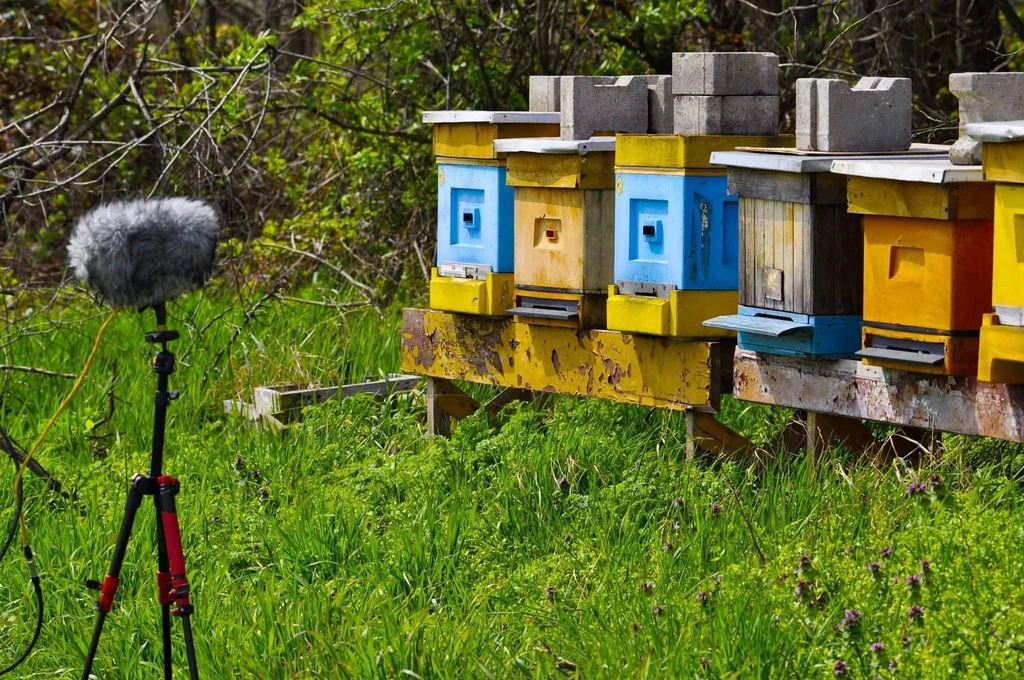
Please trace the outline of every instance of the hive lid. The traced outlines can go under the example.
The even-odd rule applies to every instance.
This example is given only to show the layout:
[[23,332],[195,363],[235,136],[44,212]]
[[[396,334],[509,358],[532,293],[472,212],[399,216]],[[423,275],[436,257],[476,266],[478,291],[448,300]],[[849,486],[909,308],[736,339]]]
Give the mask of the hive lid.
[[615,150],[615,137],[593,137],[587,140],[565,140],[553,137],[545,137],[495,140],[494,145],[495,151],[501,153],[573,154],[584,155],[590,152],[607,152]]
[[1024,139],[1024,120],[1017,121],[989,122],[967,124],[966,129],[968,136],[977,141],[986,142],[1010,142]]
[[475,123],[498,124],[559,124],[561,119],[560,112],[503,111],[424,111],[422,115],[422,123]]
[[852,159],[847,158],[833,161],[831,167],[831,173],[851,176],[923,183],[940,184],[983,181],[982,165],[957,166],[952,164],[947,158],[928,158],[876,160]]
[[[759,170],[793,173],[812,173],[831,172],[833,162],[839,160],[850,160],[851,156],[847,154],[802,156],[785,153],[736,151],[732,152],[714,152],[711,158],[711,163],[732,167]],[[948,153],[927,153],[913,152],[905,155],[886,154],[857,156],[855,160],[862,161],[869,160],[876,163],[885,163],[907,158],[908,154],[916,159],[927,158],[940,160],[948,158]]]

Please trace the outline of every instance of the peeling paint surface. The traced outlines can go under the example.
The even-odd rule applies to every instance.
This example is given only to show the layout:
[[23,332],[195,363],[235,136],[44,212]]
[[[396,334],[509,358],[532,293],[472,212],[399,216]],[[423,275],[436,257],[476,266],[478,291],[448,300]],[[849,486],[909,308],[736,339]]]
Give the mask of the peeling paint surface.
[[939,431],[990,437],[1024,443],[1024,386],[983,383],[974,378],[955,378],[947,376],[932,376],[863,365],[854,361],[810,361],[737,350],[734,360],[733,395],[742,400]]
[[516,323],[509,319],[457,315],[432,310],[406,309],[403,316],[401,368],[409,373],[509,387],[522,387],[536,391],[603,398],[619,402],[682,410],[690,406],[711,410],[718,408],[721,379],[712,368],[719,365],[720,343],[625,335],[610,331],[589,331]]

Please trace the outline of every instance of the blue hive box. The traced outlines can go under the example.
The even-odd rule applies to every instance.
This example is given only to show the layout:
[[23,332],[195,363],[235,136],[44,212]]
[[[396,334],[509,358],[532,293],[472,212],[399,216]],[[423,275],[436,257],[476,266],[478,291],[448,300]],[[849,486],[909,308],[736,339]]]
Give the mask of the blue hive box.
[[514,268],[514,249],[513,188],[506,185],[506,168],[497,166],[441,163],[438,167],[438,235],[437,258],[438,264],[453,263],[489,266],[493,273],[513,272]]
[[721,174],[650,174],[638,172],[619,172],[616,179],[615,250],[614,278],[616,282],[628,282],[674,286],[677,290],[735,290],[738,285],[738,198],[727,194],[727,178]]
[[737,331],[739,348],[772,354],[817,359],[834,359],[849,358],[860,349],[862,321],[861,315],[822,315],[812,316],[779,311],[740,306],[737,314],[717,317],[704,322],[705,326]]

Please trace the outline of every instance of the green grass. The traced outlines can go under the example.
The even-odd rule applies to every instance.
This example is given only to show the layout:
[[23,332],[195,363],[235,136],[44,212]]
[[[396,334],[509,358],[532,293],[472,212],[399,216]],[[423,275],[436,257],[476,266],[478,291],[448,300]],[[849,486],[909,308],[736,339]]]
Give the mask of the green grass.
[[[195,602],[200,664],[206,678],[588,677],[831,678],[840,659],[852,678],[1008,678],[1024,676],[1024,499],[1015,476],[1024,461],[1020,447],[947,436],[945,458],[924,471],[851,464],[845,451],[829,451],[813,476],[801,457],[780,457],[764,468],[684,461],[683,420],[675,414],[584,400],[557,399],[553,412],[513,404],[500,431],[476,415],[458,425],[451,441],[425,437],[422,396],[332,401],[307,410],[303,425],[283,433],[254,430],[223,414],[220,403],[263,383],[352,380],[398,370],[399,314],[347,314],[316,306],[268,302],[247,320],[243,313],[252,304],[191,297],[171,310],[183,338],[173,346],[183,360],[172,383],[183,395],[170,411],[167,470],[183,480],[179,505]],[[154,381],[147,367],[152,349],[141,341],[151,319],[125,313],[115,322],[87,385],[52,433],[40,459],[76,496],[54,496],[35,478],[28,479],[28,520],[45,590],[47,612],[43,638],[20,677],[77,677],[93,625],[93,594],[82,581],[102,577],[111,554],[129,477],[147,467]],[[96,673],[103,678],[157,678],[160,657],[150,513],[142,512],[125,566],[123,583],[103,638]],[[38,333],[17,339],[14,325],[0,330],[0,361],[76,373],[100,321],[96,308],[78,305],[29,322]],[[11,372],[0,374],[1,424],[26,445],[70,386],[67,380]],[[0,654],[10,658],[30,633],[34,607],[19,553],[0,564]],[[788,414],[727,400],[723,420],[767,446]],[[11,506],[9,465],[0,478],[0,504]],[[921,585],[910,588],[905,577],[923,572],[919,560],[930,561]],[[855,625],[839,626],[847,609],[861,612]],[[106,417],[111,389],[116,408],[109,424],[94,425]],[[908,497],[907,487],[920,479],[928,490]],[[907,617],[912,604],[924,607],[921,620]]]

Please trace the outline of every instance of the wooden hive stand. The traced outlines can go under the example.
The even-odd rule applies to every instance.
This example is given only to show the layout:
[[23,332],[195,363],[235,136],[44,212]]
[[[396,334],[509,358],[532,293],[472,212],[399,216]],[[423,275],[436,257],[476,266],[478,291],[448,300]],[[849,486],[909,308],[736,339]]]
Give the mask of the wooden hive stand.
[[617,402],[686,412],[687,458],[692,458],[698,449],[720,455],[740,454],[753,448],[750,442],[715,419],[722,391],[730,388],[732,345],[729,341],[699,341],[625,334],[602,330],[582,330],[522,323],[509,319],[460,315],[424,309],[404,309],[401,357],[402,371],[427,377],[428,430],[430,434],[450,436],[452,421],[464,419],[482,406],[452,382],[463,381],[505,388],[500,394],[482,407],[492,416],[509,402],[553,394],[597,398]]

